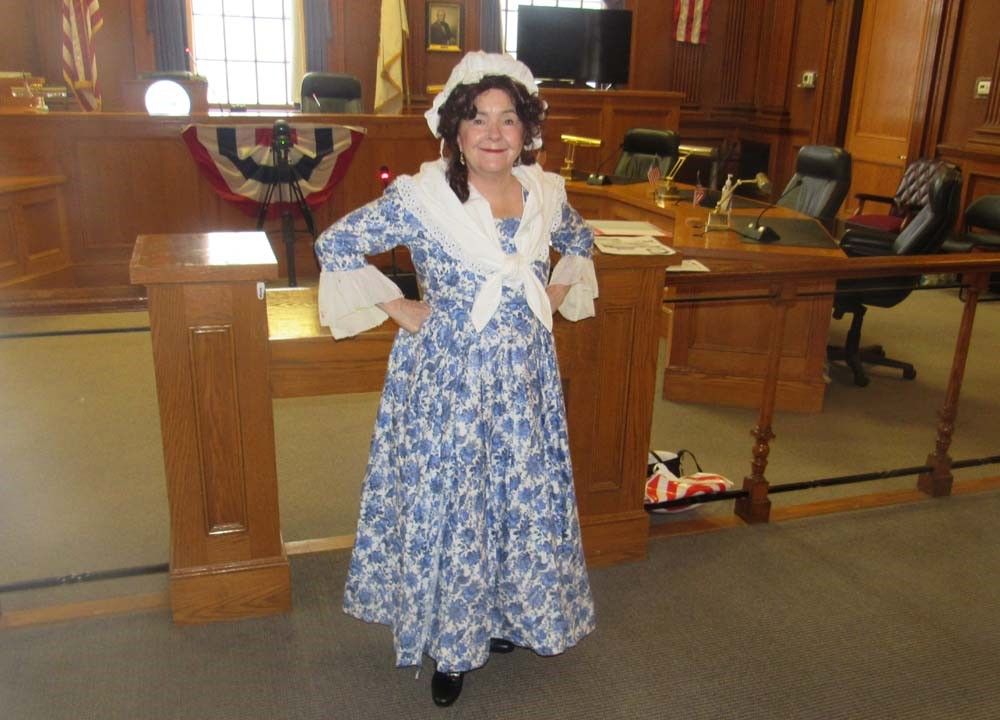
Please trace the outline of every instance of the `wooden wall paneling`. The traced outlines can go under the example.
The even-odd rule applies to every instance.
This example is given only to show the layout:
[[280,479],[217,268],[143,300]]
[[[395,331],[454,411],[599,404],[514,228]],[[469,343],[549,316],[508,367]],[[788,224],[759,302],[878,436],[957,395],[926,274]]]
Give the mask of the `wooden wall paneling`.
[[1000,44],[998,44],[991,75],[991,89],[986,101],[985,121],[976,128],[970,141],[976,145],[981,145],[989,147],[995,151],[1000,152]]
[[761,79],[759,94],[759,111],[775,119],[788,117],[788,98],[790,91],[793,42],[797,32],[797,23],[799,16],[797,9],[798,0],[771,0],[765,7],[762,27],[767,28],[762,45],[759,58],[760,66],[758,75]]
[[[842,146],[844,141],[842,124],[843,112],[849,102],[849,80],[847,70],[852,61],[849,54],[851,47],[851,32],[856,0],[834,0],[833,4],[825,3],[829,10],[826,20],[829,29],[827,50],[820,72],[818,99],[812,106],[813,115],[811,136],[813,143]],[[810,27],[809,19],[803,18],[799,27]]]
[[[742,81],[742,73],[738,70],[743,64],[742,49],[747,33],[748,3],[744,0],[734,0],[729,3],[725,29],[725,37],[722,47],[722,66],[731,70],[718,76],[718,103],[724,106],[747,105],[753,102],[753,95],[747,95],[747,89],[753,91],[752,83],[749,87]],[[720,8],[715,8],[718,13]]]
[[[994,73],[998,51],[997,47],[995,9],[991,3],[975,2],[961,2],[959,8],[952,9],[948,16],[950,35],[954,43],[952,54],[953,60],[951,72],[947,79],[948,91],[941,113],[941,130],[933,137],[944,146],[965,147],[973,136],[977,128],[985,124],[989,100],[974,98],[975,81],[977,77],[991,77]],[[994,78],[992,90],[996,92],[998,79]]]
[[328,42],[327,53],[328,70],[334,72],[346,72],[346,48],[347,44],[346,33],[346,12],[344,6],[344,0],[328,0],[331,4],[331,34]]
[[703,61],[706,51],[704,46],[687,43],[674,43],[673,66],[671,85],[673,90],[685,94],[681,106],[686,110],[696,110],[700,107],[702,100],[702,89]]
[[[811,139],[814,135],[813,126],[819,117],[816,110],[822,99],[828,71],[827,64],[833,39],[832,34],[835,5],[827,0],[802,0],[795,11],[794,35],[791,39],[791,57],[789,67],[787,90],[787,105],[790,128],[807,128]],[[818,73],[815,88],[801,88],[801,79],[803,71],[814,71]]]
[[23,274],[23,264],[20,258],[16,234],[14,212],[14,205],[13,198],[7,194],[2,194],[0,198],[0,284],[14,279]]
[[15,215],[15,225],[20,246],[19,251],[26,275],[37,275],[65,267],[69,262],[66,211],[60,182],[51,186],[29,190],[19,194]]
[[[731,0],[726,19],[725,31],[718,77],[719,91],[718,100],[720,109],[732,110],[753,109],[756,105],[758,90],[764,0]],[[721,19],[716,16],[713,21]]]
[[[692,95],[690,86],[675,83],[678,52],[689,45],[678,43],[673,39],[673,4],[654,0],[634,0],[625,8],[633,11],[632,38],[630,57],[630,79],[628,88],[638,90],[670,90],[687,92],[689,101]],[[714,42],[714,33],[708,42]]]
[[[349,1],[344,0],[342,8],[342,26],[334,29],[334,34],[342,43],[342,50],[338,47],[338,53],[343,52],[343,72],[357,76],[362,86],[363,102],[366,112],[371,112],[374,102],[376,60],[379,46],[380,20],[381,2]],[[412,19],[412,13],[408,16]]]
[[101,8],[104,19],[103,28],[97,33],[95,42],[98,67],[98,79],[102,94],[102,109],[108,111],[125,111],[124,94],[124,83],[136,78],[137,74],[134,50],[135,43],[134,38],[136,32],[145,33],[145,26],[133,29],[132,16],[132,0],[101,0]]
[[[6,71],[28,71],[35,75],[43,75],[35,27],[36,3],[19,0],[0,0],[0,16],[8,19],[0,25],[0,66]],[[11,20],[19,18],[20,22]]]
[[921,35],[913,103],[911,110],[909,140],[907,148],[907,158],[916,158],[934,154],[934,146],[925,145],[925,133],[928,125],[934,123],[929,116],[932,111],[934,94],[946,92],[947,86],[940,88],[935,86],[934,81],[937,76],[937,67],[949,64],[943,55],[944,33],[947,29],[944,8],[947,0],[929,0],[924,25]]
[[63,192],[66,179],[61,176],[28,178],[0,178],[0,283],[32,280],[43,275],[67,268],[70,262],[67,215]]
[[123,81],[137,78],[139,73],[150,72],[157,70],[155,41],[152,35],[148,30],[147,0],[130,0],[130,8],[134,65],[136,73],[133,78],[124,77]]

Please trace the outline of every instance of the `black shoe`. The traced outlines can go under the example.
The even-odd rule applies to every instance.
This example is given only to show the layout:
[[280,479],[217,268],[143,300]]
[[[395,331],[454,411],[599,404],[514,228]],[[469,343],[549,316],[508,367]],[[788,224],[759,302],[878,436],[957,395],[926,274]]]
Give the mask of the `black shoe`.
[[509,640],[497,638],[491,638],[490,643],[490,652],[504,654],[513,652],[517,646]]
[[455,673],[443,673],[435,670],[431,684],[433,701],[437,706],[446,707],[452,705],[458,698],[461,693],[463,682],[463,673],[459,672]]

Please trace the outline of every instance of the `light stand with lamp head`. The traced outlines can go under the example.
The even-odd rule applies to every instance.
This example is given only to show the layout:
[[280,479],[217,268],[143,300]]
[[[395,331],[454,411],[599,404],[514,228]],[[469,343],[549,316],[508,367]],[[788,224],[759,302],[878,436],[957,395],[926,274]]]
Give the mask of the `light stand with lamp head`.
[[658,205],[669,200],[680,200],[680,194],[675,181],[676,175],[688,158],[692,156],[712,158],[716,151],[710,147],[681,144],[678,148],[678,158],[665,178],[661,179],[653,194]]
[[560,174],[568,180],[572,179],[575,160],[575,153],[577,146],[581,146],[591,148],[599,148],[602,143],[601,139],[567,134],[561,134],[560,139],[566,144],[567,148],[562,167],[560,169]]
[[737,188],[746,184],[754,184],[760,192],[767,193],[771,190],[771,181],[765,173],[759,172],[752,178],[733,180],[732,174],[729,174],[721,192],[720,198],[714,209],[709,214],[705,229],[731,229],[730,219],[732,206],[732,198]]

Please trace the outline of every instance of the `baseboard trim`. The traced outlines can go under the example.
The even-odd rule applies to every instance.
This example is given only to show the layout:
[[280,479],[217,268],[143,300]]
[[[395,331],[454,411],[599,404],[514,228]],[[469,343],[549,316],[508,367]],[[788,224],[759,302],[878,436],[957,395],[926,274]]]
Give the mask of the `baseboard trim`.
[[0,630],[2,630],[130,613],[153,611],[169,611],[170,606],[168,591],[154,593],[116,597],[70,604],[37,608],[0,613]]

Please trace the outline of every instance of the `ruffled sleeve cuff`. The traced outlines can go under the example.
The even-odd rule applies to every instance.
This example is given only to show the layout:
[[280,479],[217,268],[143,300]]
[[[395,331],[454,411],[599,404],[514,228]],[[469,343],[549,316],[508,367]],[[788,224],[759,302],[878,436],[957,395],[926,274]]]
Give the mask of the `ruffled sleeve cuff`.
[[557,311],[567,320],[576,321],[595,316],[594,299],[598,297],[598,287],[593,262],[590,258],[572,255],[564,255],[557,263],[551,275],[549,285],[569,285],[570,289]]
[[359,269],[339,271],[322,271],[319,280],[318,303],[320,324],[329,327],[334,338],[340,339],[352,336],[382,324],[389,316],[376,305],[402,297],[402,293],[396,284],[373,266],[366,265]]

